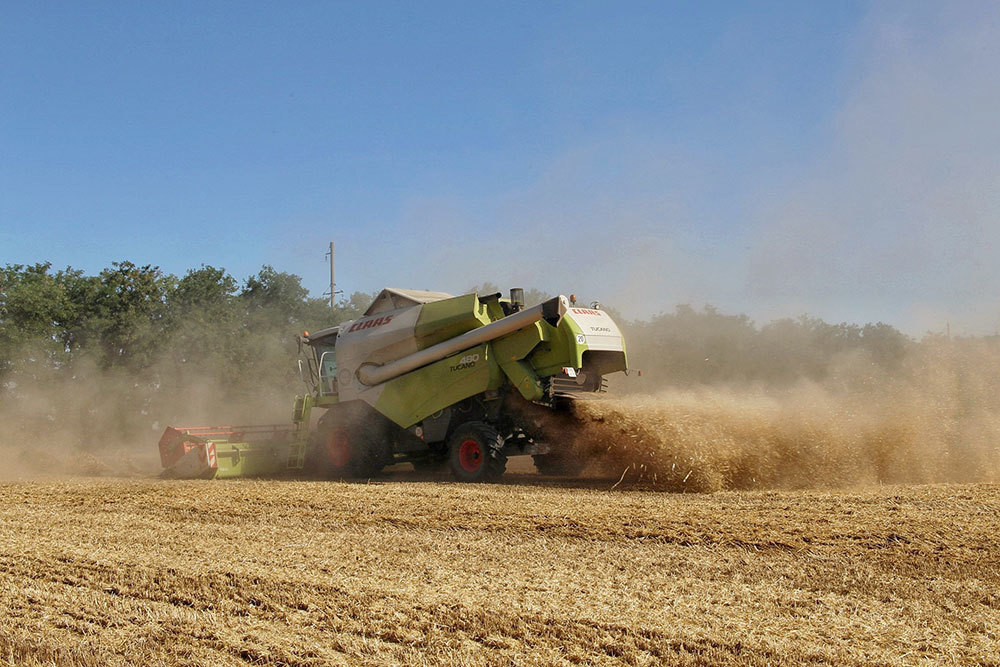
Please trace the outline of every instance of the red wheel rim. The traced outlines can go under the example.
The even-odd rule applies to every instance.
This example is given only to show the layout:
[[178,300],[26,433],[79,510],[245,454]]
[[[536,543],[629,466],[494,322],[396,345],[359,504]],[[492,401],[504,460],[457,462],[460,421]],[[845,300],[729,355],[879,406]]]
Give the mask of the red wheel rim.
[[336,467],[341,467],[346,466],[350,459],[350,452],[349,441],[347,433],[344,429],[334,429],[328,436],[326,446],[329,461]]
[[468,472],[476,472],[482,464],[482,449],[479,443],[474,440],[470,439],[461,443],[459,450],[459,462],[461,467]]

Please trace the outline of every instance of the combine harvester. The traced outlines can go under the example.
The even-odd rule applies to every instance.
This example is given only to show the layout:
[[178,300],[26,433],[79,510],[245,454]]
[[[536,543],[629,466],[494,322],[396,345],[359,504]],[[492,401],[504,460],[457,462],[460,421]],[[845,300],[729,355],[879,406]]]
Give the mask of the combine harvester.
[[[312,393],[295,398],[292,425],[216,427],[167,427],[159,446],[165,476],[192,478],[263,476],[369,477],[391,463],[410,462],[418,469],[442,468],[447,462],[456,478],[463,481],[491,481],[503,475],[509,455],[530,454],[542,474],[576,474],[584,467],[566,446],[560,448],[560,432],[546,433],[546,424],[557,424],[564,417],[575,394],[605,390],[604,375],[628,369],[624,341],[616,322],[600,307],[580,308],[563,295],[525,309],[522,290],[513,289],[509,300],[499,294],[452,296],[436,292],[384,289],[360,319],[300,337],[300,371]],[[315,428],[310,428],[313,408],[324,409]]]

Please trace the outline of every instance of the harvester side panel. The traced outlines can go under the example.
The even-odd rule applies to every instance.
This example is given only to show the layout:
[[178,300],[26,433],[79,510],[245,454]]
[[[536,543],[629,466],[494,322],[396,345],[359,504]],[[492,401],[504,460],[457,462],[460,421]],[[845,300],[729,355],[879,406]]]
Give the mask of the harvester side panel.
[[485,306],[481,304],[475,294],[470,294],[423,305],[413,333],[417,340],[417,348],[424,349],[482,326],[489,325],[491,321]]
[[403,428],[407,428],[445,408],[490,389],[498,389],[503,383],[503,375],[488,344],[484,344],[456,354],[382,384],[382,390],[375,408],[381,413]]
[[526,400],[533,401],[540,400],[544,394],[540,378],[526,358],[543,343],[551,340],[555,328],[542,320],[531,326],[494,341],[493,345],[499,365],[513,385]]
[[543,318],[554,317],[556,322],[565,310],[565,297],[558,297],[539,305],[502,318],[493,322],[391,362],[380,364],[366,362],[357,370],[357,378],[366,386],[376,386],[387,381],[478,345],[489,342],[531,326]]
[[585,342],[589,350],[600,351],[625,352],[624,339],[618,326],[607,312],[598,309],[573,307],[567,312],[567,316],[578,328],[585,337]]
[[374,406],[378,401],[384,385],[370,387],[363,384],[357,378],[356,371],[364,363],[385,363],[418,351],[413,331],[418,320],[422,306],[418,305],[381,313],[341,324],[336,346],[337,353],[339,400],[343,402],[360,399]]

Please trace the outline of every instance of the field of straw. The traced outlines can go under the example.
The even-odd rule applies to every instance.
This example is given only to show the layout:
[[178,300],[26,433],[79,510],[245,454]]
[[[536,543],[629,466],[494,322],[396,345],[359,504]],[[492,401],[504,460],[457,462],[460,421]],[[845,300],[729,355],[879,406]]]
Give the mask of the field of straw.
[[834,491],[725,491],[701,494],[670,494],[606,480],[553,480],[516,472],[500,485],[467,485],[397,474],[370,483],[82,478],[0,484],[0,664],[213,664],[787,664],[881,664],[959,663],[1000,664],[1000,488],[990,484],[890,486]]

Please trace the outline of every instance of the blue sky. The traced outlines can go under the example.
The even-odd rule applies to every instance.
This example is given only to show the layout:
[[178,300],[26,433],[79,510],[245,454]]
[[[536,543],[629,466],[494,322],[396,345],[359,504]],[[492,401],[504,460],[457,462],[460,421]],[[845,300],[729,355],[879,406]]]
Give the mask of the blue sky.
[[224,267],[241,280],[267,264],[296,273],[317,296],[327,288],[326,243],[337,242],[338,289],[373,291],[385,285],[458,291],[485,281],[587,295],[641,318],[686,302],[749,313],[760,321],[807,312],[834,321],[888,321],[915,333],[944,327],[982,333],[1000,328],[1000,272],[991,254],[1000,240],[1000,8],[996,3],[837,2],[293,3],[54,3],[0,6],[0,263],[50,262],[95,273],[117,259],[155,265],[178,275],[204,264]]

